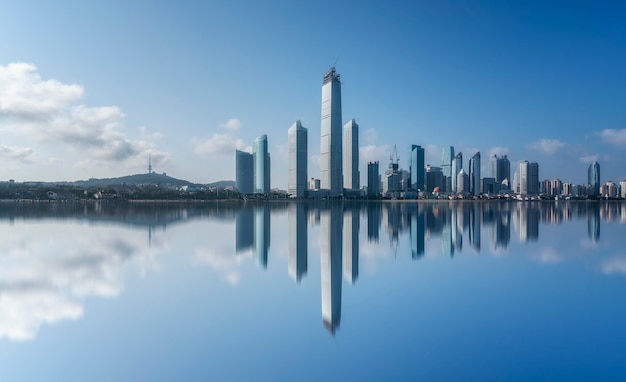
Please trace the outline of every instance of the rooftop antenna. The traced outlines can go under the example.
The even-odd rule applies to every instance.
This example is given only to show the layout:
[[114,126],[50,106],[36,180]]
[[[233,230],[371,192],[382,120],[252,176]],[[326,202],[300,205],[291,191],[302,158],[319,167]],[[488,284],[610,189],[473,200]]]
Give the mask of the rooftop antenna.
[[149,159],[148,174],[151,174],[152,172],[151,156],[151,151],[149,154]]
[[331,67],[335,67],[340,58],[340,55],[338,55],[335,61]]

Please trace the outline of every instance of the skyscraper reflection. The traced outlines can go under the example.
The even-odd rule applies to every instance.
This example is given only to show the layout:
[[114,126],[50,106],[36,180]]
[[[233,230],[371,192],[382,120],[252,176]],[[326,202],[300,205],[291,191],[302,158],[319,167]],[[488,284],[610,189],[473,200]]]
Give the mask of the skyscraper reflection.
[[268,203],[255,206],[254,212],[254,239],[253,254],[257,264],[265,268],[267,267],[268,259],[268,253],[270,245],[270,212]]
[[470,244],[476,251],[480,252],[481,238],[480,232],[481,228],[481,214],[479,208],[480,206],[476,204],[472,204],[469,209],[469,240]]
[[236,252],[239,253],[252,248],[254,237],[254,215],[252,207],[248,205],[243,207],[236,215]]
[[320,213],[320,250],[321,272],[321,287],[322,317],[325,328],[333,335],[339,326],[341,317],[342,261],[342,225],[343,221],[342,210],[338,205],[333,205],[329,208],[323,209]]
[[345,210],[344,209],[343,222],[343,269],[345,280],[352,284],[357,280],[359,268],[359,233],[360,223],[359,208],[350,208]]
[[301,279],[307,272],[308,265],[307,208],[306,203],[294,203],[289,205],[288,214],[288,239],[289,243],[288,264],[288,272],[294,281],[299,283]]
[[381,221],[381,208],[382,208],[380,203],[367,203],[367,218],[368,226],[367,224],[368,232],[368,241],[379,242],[379,229]]
[[409,228],[409,236],[412,260],[420,258],[424,255],[425,247],[425,226],[426,226],[424,209],[420,209],[418,205],[414,209],[409,209],[410,213]]
[[588,222],[588,235],[590,240],[595,243],[599,241],[600,235],[600,208],[597,204],[593,204],[589,206],[587,224]]

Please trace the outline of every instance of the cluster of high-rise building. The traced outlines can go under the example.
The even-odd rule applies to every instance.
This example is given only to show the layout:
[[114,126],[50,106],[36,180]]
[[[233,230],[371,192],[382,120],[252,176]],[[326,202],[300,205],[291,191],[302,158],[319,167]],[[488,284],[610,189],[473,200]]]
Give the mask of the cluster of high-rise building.
[[[610,181],[603,185],[600,182],[600,166],[596,161],[589,166],[587,185],[573,185],[557,179],[540,181],[538,162],[520,161],[511,177],[511,163],[506,155],[489,157],[486,176],[481,176],[481,152],[477,152],[469,159],[467,170],[463,168],[463,155],[451,146],[443,148],[440,167],[432,166],[425,163],[424,149],[420,145],[410,144],[407,151],[406,170],[400,167],[397,147],[391,155],[389,166],[381,177],[379,170],[379,162],[368,162],[367,187],[361,187],[359,169],[359,126],[353,118],[342,126],[341,83],[339,75],[333,66],[323,75],[322,86],[320,146],[320,178],[308,178],[308,131],[298,119],[288,130],[288,194],[294,198],[345,198],[360,197],[377,198],[381,196],[396,198],[418,198],[434,194],[465,197],[477,197],[484,194],[514,194],[522,197],[571,195],[578,196],[624,197],[626,193],[626,181],[616,184]],[[270,196],[270,159],[266,134],[255,140],[252,154],[236,150],[236,187],[242,193]]]

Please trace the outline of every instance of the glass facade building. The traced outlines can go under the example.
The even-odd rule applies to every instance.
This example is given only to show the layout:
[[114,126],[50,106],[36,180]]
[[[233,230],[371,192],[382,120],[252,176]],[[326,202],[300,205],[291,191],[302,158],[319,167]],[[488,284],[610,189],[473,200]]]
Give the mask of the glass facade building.
[[479,151],[475,155],[470,158],[469,163],[469,190],[470,194],[475,195],[475,196],[480,195],[480,180],[481,176],[480,172],[481,168],[481,156]]
[[299,198],[304,198],[307,187],[308,177],[308,134],[307,129],[303,127],[299,119],[288,129],[288,193],[293,196]]
[[268,151],[268,142],[266,134],[259,136],[254,142],[253,147],[254,175],[254,192],[268,195],[270,191],[270,155]]
[[441,168],[443,173],[444,179],[444,191],[448,192],[452,192],[452,177],[451,179],[452,171],[452,162],[455,155],[453,145],[448,147],[444,147],[442,151]]
[[323,76],[321,115],[320,167],[320,188],[329,191],[329,196],[334,197],[341,195],[343,191],[342,156],[342,124],[341,101],[341,86],[340,77],[333,66]]
[[591,193],[596,196],[600,194],[600,167],[599,162],[595,161],[588,167],[588,184],[591,189]]
[[253,181],[254,168],[253,155],[249,153],[238,150],[236,150],[236,155],[235,162],[236,172],[235,176],[236,180],[236,188],[242,193],[246,194],[250,194],[254,192]]
[[409,187],[407,187],[411,190],[425,190],[425,167],[424,150],[421,146],[417,145],[411,145],[408,151]]
[[343,130],[343,187],[347,189],[360,189],[359,159],[359,141],[358,137],[359,133],[359,127],[355,120],[352,119],[344,125]]

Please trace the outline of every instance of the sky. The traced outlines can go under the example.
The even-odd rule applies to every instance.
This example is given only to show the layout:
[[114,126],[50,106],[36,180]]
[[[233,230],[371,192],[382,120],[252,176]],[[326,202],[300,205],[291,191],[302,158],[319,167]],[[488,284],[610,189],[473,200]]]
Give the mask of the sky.
[[487,175],[489,154],[507,154],[513,167],[523,160],[539,162],[539,179],[556,179],[577,184],[587,183],[587,166],[595,160],[601,164],[601,181],[626,179],[626,6],[623,2],[544,1],[317,1],[313,2],[263,1],[164,2],[160,1],[107,2],[12,0],[2,2],[0,29],[0,181],[64,181],[121,176],[146,172],[150,155],[154,171],[198,183],[235,179],[235,149],[250,150],[255,138],[267,133],[271,158],[272,188],[287,188],[287,129],[298,119],[309,132],[309,176],[318,178],[322,76],[333,64],[341,76],[343,121],[355,118],[359,125],[361,185],[366,185],[367,161],[379,160],[382,173],[396,144],[403,168],[409,143],[425,147],[427,164],[440,165],[442,147],[451,146],[464,154],[464,169],[473,153],[481,151],[483,175]]

